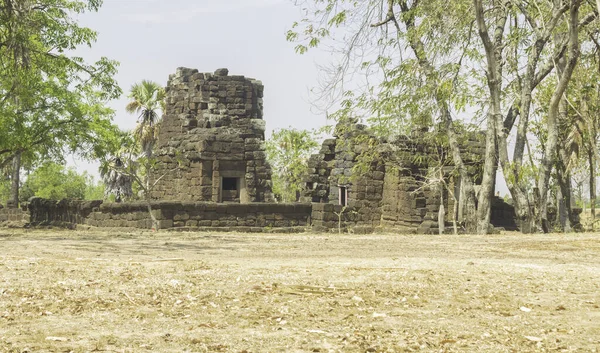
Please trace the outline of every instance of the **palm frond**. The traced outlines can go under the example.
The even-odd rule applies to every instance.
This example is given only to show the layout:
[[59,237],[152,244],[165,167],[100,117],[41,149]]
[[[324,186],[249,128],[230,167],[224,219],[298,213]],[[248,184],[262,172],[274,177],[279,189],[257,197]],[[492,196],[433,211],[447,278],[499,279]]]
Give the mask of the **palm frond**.
[[158,126],[160,119],[159,110],[164,111],[165,107],[165,99],[166,93],[164,88],[160,85],[152,81],[147,80],[143,80],[133,85],[128,96],[133,100],[125,107],[129,113],[139,113],[138,120],[138,124],[134,131],[134,137],[144,153],[148,157],[150,156],[158,138]]

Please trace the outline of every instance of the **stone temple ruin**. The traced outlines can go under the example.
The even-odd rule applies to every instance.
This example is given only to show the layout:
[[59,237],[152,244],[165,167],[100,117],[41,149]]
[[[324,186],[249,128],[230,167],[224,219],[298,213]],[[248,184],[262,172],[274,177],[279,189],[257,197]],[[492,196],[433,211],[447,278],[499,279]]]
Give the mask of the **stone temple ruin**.
[[[421,136],[400,137],[393,141],[382,141],[371,134],[366,126],[350,122],[338,125],[334,138],[325,140],[320,151],[309,159],[309,174],[305,179],[305,190],[299,203],[275,204],[271,189],[271,170],[264,153],[263,84],[259,81],[241,76],[230,76],[227,69],[220,69],[213,73],[201,73],[194,69],[180,68],[168,79],[166,108],[161,125],[157,153],[158,162],[151,176],[156,185],[151,195],[150,209],[162,229],[262,232],[269,231],[303,231],[310,228],[317,231],[350,231],[366,233],[382,230],[406,233],[434,233],[438,231],[438,211],[443,203],[448,223],[455,215],[460,221],[462,210],[459,179],[449,178],[448,182],[458,199],[456,204],[445,189],[424,185],[430,161],[439,152]],[[71,227],[75,226],[152,228],[147,202],[112,203],[77,201],[55,202],[34,198],[29,206],[31,224],[56,224]],[[515,229],[513,208],[497,199],[492,212],[493,225]],[[483,145],[474,139],[465,154],[477,169],[478,156],[483,155]],[[374,157],[366,163],[362,160],[367,153]]]
[[[170,76],[167,88],[166,109],[160,129],[158,158],[160,162],[154,175],[158,178],[164,175],[152,195],[154,199],[163,200],[230,202],[248,203],[253,202],[268,202],[273,200],[271,189],[271,170],[266,161],[264,150],[264,141],[265,123],[263,119],[263,87],[262,82],[240,76],[228,76],[228,69],[221,69],[213,73],[200,73],[196,70],[180,68],[175,74]],[[172,174],[170,170],[179,170]]]
[[[450,174],[454,168],[451,161],[438,146],[428,142],[427,133],[413,136],[399,136],[392,141],[384,141],[374,136],[365,125],[349,122],[337,125],[335,138],[325,140],[319,153],[312,156],[309,161],[310,174],[305,177],[305,191],[302,201],[313,203],[314,211],[316,203],[325,210],[331,210],[337,217],[332,217],[325,212],[322,219],[313,211],[312,228],[324,230],[334,228],[340,221],[340,211],[344,209],[343,222],[347,228],[366,233],[381,229],[403,233],[438,233],[438,213],[443,203],[445,212],[445,221],[448,226],[455,218],[459,223],[463,218],[464,207],[461,195],[460,178]],[[486,147],[476,135],[464,144],[463,155],[466,164],[472,166],[472,175],[480,173],[481,164],[480,159]],[[514,209],[496,197],[492,223],[497,226],[515,230]],[[438,163],[445,163],[442,169],[447,187],[429,182],[431,166]],[[365,161],[360,160],[367,152],[371,156]],[[513,212],[513,216],[506,217],[505,212]],[[357,173],[357,162],[363,165]],[[448,189],[452,190],[458,202],[450,194]]]

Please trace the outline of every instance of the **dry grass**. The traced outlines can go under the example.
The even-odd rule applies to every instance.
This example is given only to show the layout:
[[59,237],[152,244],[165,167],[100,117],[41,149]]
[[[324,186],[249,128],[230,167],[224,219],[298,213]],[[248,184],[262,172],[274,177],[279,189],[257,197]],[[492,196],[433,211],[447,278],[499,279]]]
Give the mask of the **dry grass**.
[[529,352],[593,352],[600,349],[600,238],[596,235],[556,235],[538,236],[505,235],[485,236],[383,236],[277,235],[143,234],[39,231],[29,232],[0,229],[0,351],[13,352],[263,352],[286,351],[309,352]]

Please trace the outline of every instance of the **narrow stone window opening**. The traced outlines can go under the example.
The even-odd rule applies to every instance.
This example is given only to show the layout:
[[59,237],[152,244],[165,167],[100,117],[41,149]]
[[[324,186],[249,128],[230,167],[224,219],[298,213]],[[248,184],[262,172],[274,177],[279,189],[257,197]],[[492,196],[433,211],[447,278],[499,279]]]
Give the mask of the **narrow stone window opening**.
[[348,198],[348,187],[345,185],[340,185],[339,188],[339,205],[343,206],[347,206]]

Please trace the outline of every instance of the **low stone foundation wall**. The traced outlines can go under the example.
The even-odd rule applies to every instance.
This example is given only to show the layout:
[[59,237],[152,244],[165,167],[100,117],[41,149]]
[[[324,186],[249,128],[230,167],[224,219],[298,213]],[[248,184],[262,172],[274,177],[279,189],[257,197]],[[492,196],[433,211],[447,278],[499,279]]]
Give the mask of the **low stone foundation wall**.
[[0,207],[0,226],[11,227],[21,227],[30,222],[30,218],[29,214],[27,211],[20,208],[4,208]]
[[[215,231],[264,232],[301,232],[312,226],[312,231],[320,232],[343,233],[349,232],[363,234],[384,231],[402,233],[437,233],[437,222],[432,220],[412,223],[400,228],[395,225],[365,222],[361,213],[353,206],[344,207],[328,203],[252,203],[248,204],[201,202],[157,201],[150,202],[104,203],[100,200],[94,201],[69,200],[55,201],[38,198],[32,198],[28,204],[28,210],[0,208],[0,227],[49,226],[68,228],[75,228],[79,225],[102,228],[152,229],[153,225],[148,208],[150,206],[161,230],[188,231]],[[510,230],[517,229],[514,220],[514,208],[499,199],[495,199],[492,215],[492,225]],[[577,216],[579,210],[573,210]]]
[[[310,227],[311,204],[252,203],[248,204],[226,203],[220,204],[205,202],[180,202],[162,201],[150,203],[153,214],[159,223],[161,229],[198,230],[232,230],[254,232],[269,231],[274,228]],[[144,202],[137,203],[112,203],[102,204],[96,212],[92,212],[83,224],[96,227],[118,227],[152,229],[152,222],[148,212],[148,204]]]
[[490,222],[494,227],[498,228],[502,228],[510,231],[514,231],[518,230],[518,226],[516,222],[516,215],[515,210],[513,205],[509,204],[499,197],[495,196],[492,200],[492,205]]
[[[301,230],[311,225],[311,204],[291,204],[261,203],[239,204],[234,203],[184,202],[160,201],[150,203],[153,215],[157,219],[160,229],[183,230],[208,230],[254,232],[264,232],[276,230]],[[74,228],[78,225],[83,225],[102,228],[129,228],[152,229],[152,222],[146,202],[117,203],[104,203],[100,201],[84,201],[72,200],[54,201],[35,198],[29,202],[29,212],[31,216],[31,226],[53,226],[69,228]]]
[[344,233],[349,232],[360,234],[366,234],[375,232],[375,227],[369,225],[361,220],[362,215],[354,208],[349,206],[345,207],[338,205],[322,203],[313,203],[312,206],[311,218],[312,224],[312,230],[318,232],[332,232],[336,233],[340,232]]
[[353,223],[350,216],[351,212],[348,208],[344,209],[342,206],[324,203],[313,203],[312,206],[311,215],[313,230],[320,232],[327,232],[333,230],[339,230],[344,231]]
[[129,228],[152,229],[152,222],[148,212],[148,208],[146,203],[138,202],[130,202],[126,203],[103,203],[86,218],[83,224],[95,227],[106,228]]
[[54,226],[72,228],[78,224],[85,224],[87,219],[92,212],[100,206],[103,202],[102,200],[87,201],[77,200],[66,200],[56,201],[34,197],[29,200],[28,206],[30,217],[30,223],[34,226]]

